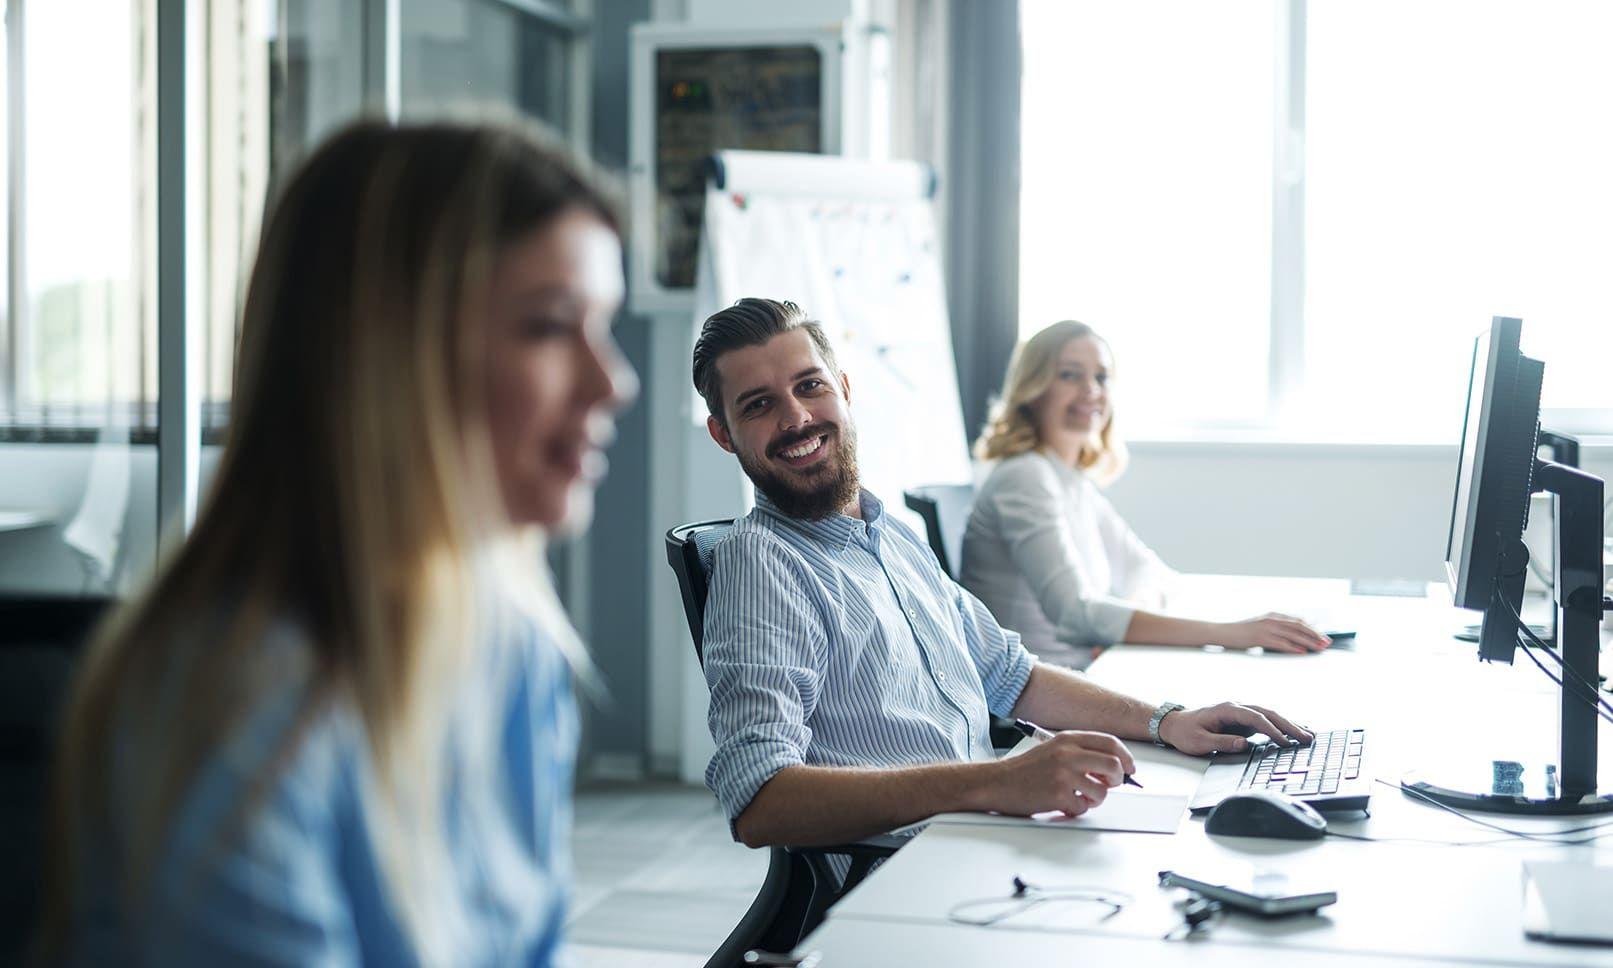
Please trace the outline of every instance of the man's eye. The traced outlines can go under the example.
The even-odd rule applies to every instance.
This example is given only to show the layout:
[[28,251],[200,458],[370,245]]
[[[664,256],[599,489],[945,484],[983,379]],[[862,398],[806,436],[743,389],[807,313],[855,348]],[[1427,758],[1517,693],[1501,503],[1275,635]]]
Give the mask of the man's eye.
[[824,385],[822,380],[817,379],[810,379],[803,382],[799,388],[803,391],[810,391],[818,389]]
[[742,408],[742,413],[748,414],[758,412],[766,402],[766,398],[754,398]]

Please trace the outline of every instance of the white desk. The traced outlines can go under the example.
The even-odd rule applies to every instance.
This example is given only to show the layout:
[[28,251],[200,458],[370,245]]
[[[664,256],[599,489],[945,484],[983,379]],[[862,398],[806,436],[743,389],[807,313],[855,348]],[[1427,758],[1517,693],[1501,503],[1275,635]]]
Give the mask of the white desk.
[[[1354,842],[1334,838],[1310,842],[1208,837],[1199,820],[1185,819],[1175,835],[935,823],[843,900],[799,950],[821,950],[828,964],[1109,964],[1293,964],[1424,963],[1422,959],[1495,964],[1613,965],[1613,950],[1527,941],[1521,929],[1521,862],[1530,859],[1581,859],[1613,864],[1613,836],[1601,846],[1564,847],[1520,841],[1473,846],[1496,835],[1379,784],[1374,790],[1370,818],[1331,818],[1331,828],[1348,834],[1470,842],[1470,846]],[[1229,698],[1272,706],[1318,728],[1365,726],[1371,773],[1392,781],[1424,756],[1416,743],[1469,744],[1475,754],[1509,749],[1533,758],[1555,758],[1557,689],[1522,657],[1514,668],[1478,664],[1474,645],[1453,640],[1450,633],[1469,619],[1439,600],[1347,597],[1346,585],[1210,579],[1194,582],[1193,593],[1233,610],[1254,591],[1300,590],[1349,619],[1358,633],[1354,648],[1315,656],[1267,656],[1126,646],[1108,652],[1091,669],[1096,680],[1137,695],[1196,704]],[[1216,876],[1250,864],[1303,877],[1338,891],[1340,900],[1318,915],[1269,920],[1232,914],[1192,943],[1161,940],[1182,919],[1174,904],[1184,893],[1157,887],[1158,870]],[[1008,896],[1013,875],[1047,888],[1083,883],[1128,892],[1134,900],[1118,915],[1098,923],[1092,904],[1045,904],[989,929],[956,925],[947,914],[962,901]],[[1150,791],[1191,792],[1203,761],[1133,743],[1141,778]],[[1489,820],[1514,828],[1547,831],[1613,817],[1556,820],[1495,816]],[[1607,779],[1613,732],[1605,725],[1599,739]],[[1255,606],[1305,611],[1289,597]]]
[[45,512],[17,509],[0,509],[0,532],[13,531],[19,531],[48,526],[54,523],[54,518]]

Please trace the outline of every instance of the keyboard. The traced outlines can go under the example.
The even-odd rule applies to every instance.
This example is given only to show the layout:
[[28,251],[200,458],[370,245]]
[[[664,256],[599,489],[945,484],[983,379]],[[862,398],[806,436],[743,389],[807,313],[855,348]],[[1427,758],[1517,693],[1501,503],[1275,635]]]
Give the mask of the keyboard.
[[1256,788],[1282,793],[1306,802],[1322,812],[1365,810],[1369,799],[1371,778],[1364,770],[1365,729],[1340,729],[1316,734],[1314,743],[1307,747],[1289,747],[1271,743],[1258,744],[1244,754],[1218,755],[1213,759],[1189,808],[1196,813],[1211,809],[1225,797]]
[[1265,789],[1298,797],[1337,794],[1344,783],[1360,778],[1365,731],[1358,729],[1342,729],[1316,735],[1313,745],[1297,748],[1267,743],[1251,749],[1238,790]]

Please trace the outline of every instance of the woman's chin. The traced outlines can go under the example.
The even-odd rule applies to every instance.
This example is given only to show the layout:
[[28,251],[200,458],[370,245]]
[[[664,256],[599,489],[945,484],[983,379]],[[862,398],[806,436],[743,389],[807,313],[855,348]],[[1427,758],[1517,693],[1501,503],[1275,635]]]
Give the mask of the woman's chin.
[[594,489],[591,484],[579,481],[569,489],[560,507],[553,516],[553,520],[541,522],[549,533],[557,537],[568,537],[577,535],[587,530],[592,521],[594,509]]

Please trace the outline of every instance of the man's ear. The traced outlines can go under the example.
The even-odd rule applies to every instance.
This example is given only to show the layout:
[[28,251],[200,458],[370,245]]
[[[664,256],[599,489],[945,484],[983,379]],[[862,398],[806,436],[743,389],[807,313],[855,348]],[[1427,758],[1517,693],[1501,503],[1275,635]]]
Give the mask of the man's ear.
[[843,371],[840,375],[840,379],[842,394],[848,405],[851,399],[850,382],[846,374]]
[[712,438],[721,448],[730,453],[736,453],[728,430],[715,415],[708,415],[706,425],[709,433]]

